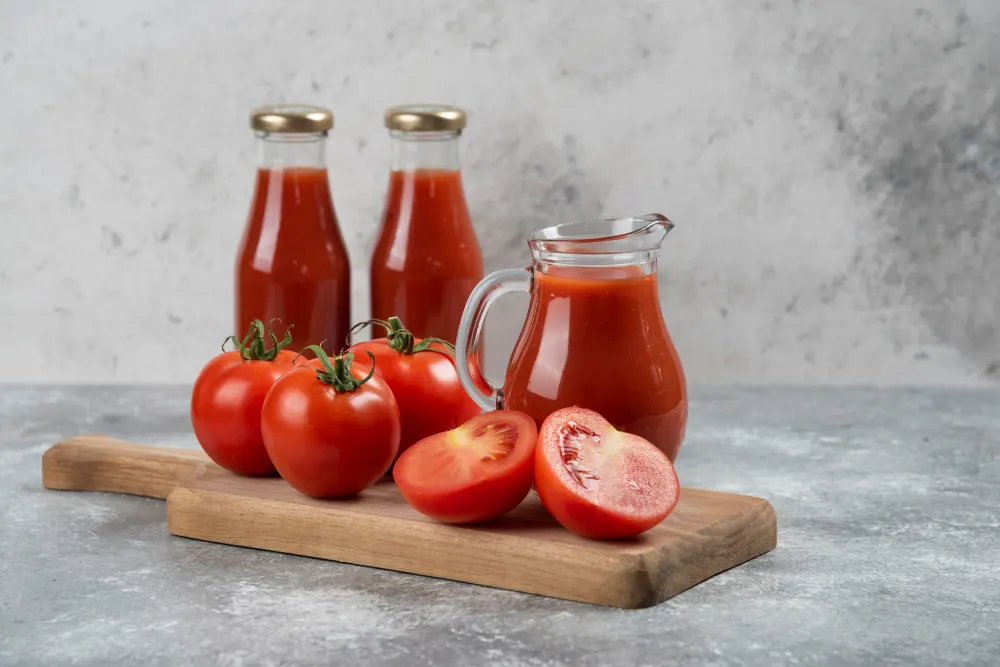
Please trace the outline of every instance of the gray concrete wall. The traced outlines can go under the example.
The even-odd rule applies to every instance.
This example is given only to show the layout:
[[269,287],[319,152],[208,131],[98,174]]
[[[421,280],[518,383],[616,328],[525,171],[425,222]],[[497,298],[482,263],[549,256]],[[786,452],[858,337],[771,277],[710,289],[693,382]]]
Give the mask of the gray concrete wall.
[[[449,101],[471,111],[463,154],[470,205],[492,269],[525,263],[524,234],[542,225],[658,210],[678,221],[661,263],[666,318],[693,383],[996,383],[1000,375],[1000,4],[995,0],[559,2],[263,2],[207,2],[3,0],[0,4],[0,345],[0,381],[187,382],[230,329],[232,261],[250,198],[255,157],[245,113],[262,102],[303,101],[331,105],[338,118],[329,153],[335,201],[355,264],[355,317],[366,316],[366,266],[384,196],[388,155],[381,110],[408,101]],[[493,324],[494,359],[512,344],[523,302],[512,301]]]

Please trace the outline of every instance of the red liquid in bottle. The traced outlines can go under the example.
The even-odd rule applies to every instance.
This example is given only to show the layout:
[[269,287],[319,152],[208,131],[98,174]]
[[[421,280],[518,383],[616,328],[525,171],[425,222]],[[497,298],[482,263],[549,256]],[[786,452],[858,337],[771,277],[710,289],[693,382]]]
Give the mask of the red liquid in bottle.
[[483,275],[482,256],[469,215],[459,170],[416,169],[391,172],[389,189],[380,236],[373,254],[371,270],[372,316],[379,319],[398,316],[409,330],[418,337],[436,337],[454,342],[466,300]]
[[254,198],[236,264],[236,334],[242,336],[254,319],[269,320],[279,318],[282,324],[274,323],[279,340],[288,325],[292,325],[293,350],[327,341],[326,350],[338,352],[345,343],[350,325],[350,269],[348,257],[333,206],[326,169],[309,167],[259,168]]

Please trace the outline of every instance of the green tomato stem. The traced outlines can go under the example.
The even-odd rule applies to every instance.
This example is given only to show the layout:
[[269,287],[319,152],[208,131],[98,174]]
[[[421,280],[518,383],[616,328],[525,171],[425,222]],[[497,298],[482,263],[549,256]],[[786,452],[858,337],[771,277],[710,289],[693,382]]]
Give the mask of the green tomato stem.
[[[453,344],[443,339],[430,337],[422,339],[418,344],[413,334],[402,324],[400,317],[392,316],[388,320],[374,319],[359,323],[352,328],[348,337],[348,345],[352,335],[369,325],[381,327],[386,330],[386,338],[390,348],[404,355],[409,355],[420,352],[427,351],[435,352],[453,357],[455,348]],[[444,349],[435,348],[434,344],[441,345]]]
[[[277,356],[279,352],[289,346],[292,341],[291,329],[294,325],[289,325],[283,338],[280,342],[273,331],[273,323],[280,320],[276,318],[270,320],[266,328],[262,321],[257,319],[252,322],[246,335],[241,342],[235,335],[227,338],[223,343],[223,352],[225,352],[226,343],[232,342],[244,361],[273,361]],[[265,335],[270,337],[272,343],[271,347],[267,349]]]
[[309,350],[316,354],[323,368],[316,370],[317,379],[326,384],[333,387],[337,392],[353,392],[366,383],[373,377],[375,370],[375,357],[371,352],[366,351],[371,361],[372,365],[368,374],[360,380],[356,379],[350,371],[351,366],[354,360],[354,355],[351,351],[344,355],[336,356],[331,360],[325,351],[318,345],[309,345],[302,351]]

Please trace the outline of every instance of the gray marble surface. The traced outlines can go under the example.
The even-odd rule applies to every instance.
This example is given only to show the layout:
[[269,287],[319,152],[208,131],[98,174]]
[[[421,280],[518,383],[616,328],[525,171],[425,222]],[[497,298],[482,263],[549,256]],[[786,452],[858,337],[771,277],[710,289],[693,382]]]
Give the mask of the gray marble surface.
[[668,663],[722,665],[904,665],[997,664],[1000,642],[1000,395],[989,390],[733,389],[695,392],[689,432],[677,469],[684,484],[769,497],[779,515],[779,549],[717,577],[657,607],[635,611],[616,610],[361,567],[185,540],[167,535],[162,501],[122,496],[44,491],[40,482],[40,457],[48,445],[74,434],[101,433],[147,443],[194,446],[186,416],[188,393],[185,388],[0,388],[0,665],[214,664],[225,665],[655,665]]

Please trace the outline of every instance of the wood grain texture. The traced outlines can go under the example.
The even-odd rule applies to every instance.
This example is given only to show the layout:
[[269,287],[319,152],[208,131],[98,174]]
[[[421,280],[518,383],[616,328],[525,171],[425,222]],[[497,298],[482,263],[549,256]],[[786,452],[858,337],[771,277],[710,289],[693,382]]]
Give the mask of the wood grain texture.
[[165,499],[180,482],[202,472],[206,466],[217,468],[201,450],[173,449],[135,444],[101,436],[80,436],[58,443],[44,453],[42,468],[43,486],[48,489],[111,492]]
[[676,510],[661,525],[634,539],[602,542],[582,539],[561,528],[545,511],[534,492],[514,511],[492,523],[472,527],[447,526],[422,516],[407,505],[392,482],[381,482],[350,500],[322,501],[302,496],[278,478],[247,478],[233,475],[212,464],[200,452],[149,447],[94,437],[63,441],[48,451],[42,462],[46,488],[111,491],[167,498],[167,524],[170,532],[183,537],[378,567],[610,606],[633,608],[655,605],[716,574],[775,548],[777,536],[776,518],[770,503],[763,499],[684,487]]

